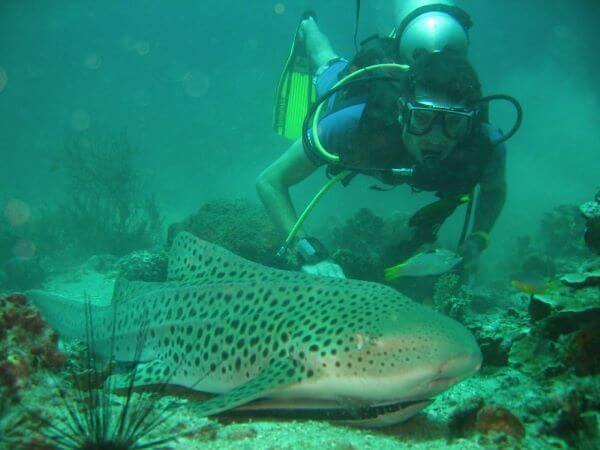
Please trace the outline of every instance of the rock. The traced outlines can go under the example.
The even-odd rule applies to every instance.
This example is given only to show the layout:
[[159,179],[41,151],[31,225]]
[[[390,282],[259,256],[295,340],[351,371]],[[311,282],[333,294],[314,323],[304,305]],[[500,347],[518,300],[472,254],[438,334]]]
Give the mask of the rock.
[[477,412],[476,423],[476,430],[483,434],[502,433],[513,437],[519,440],[525,436],[525,427],[519,419],[507,409],[493,405],[486,405]]
[[528,331],[528,324],[525,318],[517,318],[510,316],[508,312],[501,313],[503,314],[490,315],[488,320],[483,321],[469,319],[465,321],[465,324],[475,336],[483,355],[483,366],[489,365],[498,367],[507,365],[509,352],[514,342],[522,338]]
[[[214,424],[210,423],[201,427],[188,436],[193,437],[193,439],[197,441],[204,442],[216,441],[218,438],[218,427]],[[187,424],[182,424],[182,430],[187,430]]]
[[600,296],[596,287],[587,287],[576,291],[564,292],[557,292],[550,294],[533,294],[530,298],[529,311],[532,319],[540,321],[540,329],[548,336],[555,338],[563,334],[567,334],[598,322],[600,318]]
[[238,428],[231,431],[227,433],[226,438],[230,441],[237,441],[254,438],[258,435],[257,431],[253,428],[247,427]]
[[531,318],[535,321],[543,319],[549,316],[552,312],[552,300],[548,298],[541,295],[531,295],[528,306],[528,312]]
[[486,337],[479,340],[479,344],[483,357],[485,365],[498,366],[506,366],[508,362],[508,355],[512,345],[511,341],[501,336],[495,336],[493,337]]
[[548,378],[565,372],[566,368],[559,358],[560,353],[557,343],[538,335],[534,334],[525,337],[514,342],[510,350],[508,358],[509,366],[519,370],[528,375],[535,378]]

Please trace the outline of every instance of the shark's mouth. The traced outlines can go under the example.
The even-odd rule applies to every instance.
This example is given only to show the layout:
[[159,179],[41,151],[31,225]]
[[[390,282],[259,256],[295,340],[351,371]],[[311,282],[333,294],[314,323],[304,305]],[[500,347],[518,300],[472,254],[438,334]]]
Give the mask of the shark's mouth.
[[419,410],[431,403],[431,399],[420,399],[422,400],[402,401],[373,405],[312,404],[305,402],[301,402],[274,404],[269,401],[262,400],[253,402],[235,409],[222,412],[219,416],[231,418],[270,418],[304,420],[320,420],[353,422],[374,419],[383,416],[398,413],[404,410]]

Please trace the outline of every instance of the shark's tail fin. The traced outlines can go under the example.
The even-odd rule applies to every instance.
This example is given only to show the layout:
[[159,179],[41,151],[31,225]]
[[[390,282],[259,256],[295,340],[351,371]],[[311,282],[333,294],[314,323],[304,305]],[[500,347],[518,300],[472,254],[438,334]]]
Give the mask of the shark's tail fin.
[[[58,332],[61,338],[68,341],[73,340],[86,340],[86,303],[69,299],[59,295],[40,290],[31,290],[26,292],[27,299],[40,310],[43,318],[48,322],[49,326]],[[107,308],[101,307],[94,307],[93,318],[94,322],[105,323],[105,314],[108,313]]]

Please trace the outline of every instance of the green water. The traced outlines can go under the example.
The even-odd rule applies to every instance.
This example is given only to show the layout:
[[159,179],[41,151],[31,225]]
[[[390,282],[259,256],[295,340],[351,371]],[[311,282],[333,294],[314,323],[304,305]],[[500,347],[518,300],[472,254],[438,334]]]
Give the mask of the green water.
[[[282,238],[264,216],[254,187],[257,176],[291,145],[271,130],[275,91],[299,18],[309,2],[264,0],[246,1],[41,1],[1,0],[0,9],[0,294],[36,287],[110,297],[110,288],[99,288],[134,264],[118,259],[140,249],[154,252],[153,266],[143,275],[160,281],[166,271],[163,251],[171,225],[201,211],[195,225],[207,233],[204,237],[266,264]],[[469,58],[480,76],[484,94],[507,93],[519,99],[525,115],[520,132],[507,143],[508,199],[483,257],[475,288],[486,290],[496,308],[460,313],[471,329],[497,326],[500,335],[527,331],[527,297],[519,300],[510,280],[525,271],[522,264],[534,255],[535,276],[552,285],[565,273],[598,266],[598,257],[585,248],[582,239],[584,224],[576,209],[600,189],[599,57],[596,26],[600,17],[600,2],[589,0],[549,2],[540,0],[475,2],[463,0],[456,3],[468,11],[473,21]],[[347,187],[334,187],[319,204],[306,223],[309,230],[329,244],[347,250],[347,260],[366,255],[360,242],[394,241],[393,225],[433,199],[432,193],[415,194],[405,185],[384,193],[369,189],[375,181],[359,176]],[[354,52],[355,1],[331,0],[314,4],[320,25],[338,54],[351,59]],[[386,34],[394,25],[392,0],[362,1],[359,40],[377,32]],[[583,379],[565,369],[547,383],[527,377],[518,395],[548,396]],[[468,382],[490,394],[523,374],[505,362],[497,375],[491,370]],[[323,168],[291,191],[295,205],[300,211],[326,179]],[[464,216],[461,209],[440,229],[440,244],[454,249]],[[434,437],[415,437],[411,426],[392,435],[392,447],[407,438],[424,446],[446,436],[425,420]],[[491,122],[507,131],[513,122],[513,112],[496,103],[491,108]],[[432,282],[398,287],[419,296],[418,301],[434,303]],[[522,417],[533,414],[526,425],[544,435],[541,417],[551,406],[538,413],[512,410]],[[362,208],[369,208],[382,222],[347,223]],[[510,307],[520,314],[509,330],[502,329],[503,315]],[[598,286],[566,294],[575,298],[595,298]],[[43,375],[25,382],[25,389],[44,389]],[[598,407],[597,392],[585,405],[583,414]],[[3,340],[0,355],[7,361],[13,349]],[[384,449],[390,436],[374,433]],[[597,370],[583,380],[597,386]],[[350,445],[367,448],[363,435]],[[292,437],[297,438],[305,431],[290,426]],[[361,277],[380,281],[370,269]],[[288,448],[301,448],[300,440],[291,440]],[[314,425],[313,433],[330,433]]]

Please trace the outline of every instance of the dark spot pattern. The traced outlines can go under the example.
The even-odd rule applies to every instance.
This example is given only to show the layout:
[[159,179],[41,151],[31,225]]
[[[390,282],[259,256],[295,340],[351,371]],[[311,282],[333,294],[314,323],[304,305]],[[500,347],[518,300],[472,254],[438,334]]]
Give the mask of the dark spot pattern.
[[[272,269],[250,262],[186,233],[180,233],[173,243],[169,260],[168,281],[158,289],[150,283],[118,281],[112,301],[119,304],[116,335],[125,336],[146,320],[149,331],[146,344],[163,363],[160,370],[148,371],[143,379],[164,378],[169,370],[174,378],[186,373],[190,384],[203,378],[240,384],[259,375],[263,371],[285,361],[298,361],[298,365],[280,372],[281,380],[266,380],[271,383],[317,377],[331,370],[342,370],[361,375],[368,371],[382,373],[426,357],[419,352],[427,343],[423,335],[436,336],[437,320],[431,320],[426,333],[416,334],[413,341],[394,349],[381,350],[369,341],[385,334],[383,326],[392,317],[425,314],[422,308],[387,286],[359,281],[315,277],[306,274]],[[135,344],[116,339],[115,354],[134,353]],[[101,324],[106,336],[112,328],[112,316],[107,315]],[[363,336],[358,340],[353,337],[357,334]]]

